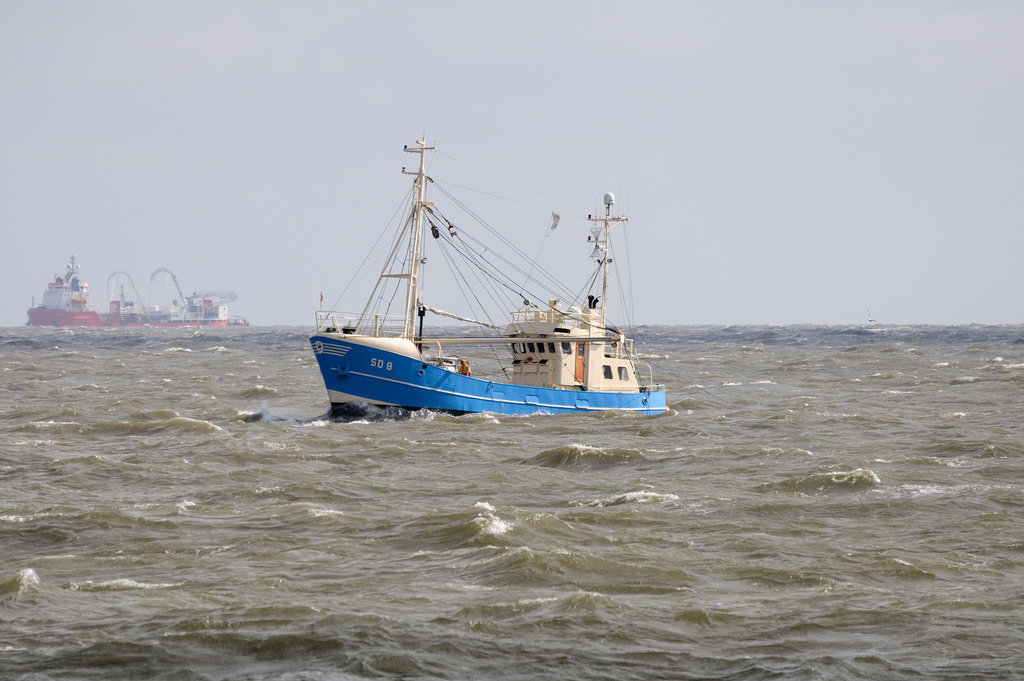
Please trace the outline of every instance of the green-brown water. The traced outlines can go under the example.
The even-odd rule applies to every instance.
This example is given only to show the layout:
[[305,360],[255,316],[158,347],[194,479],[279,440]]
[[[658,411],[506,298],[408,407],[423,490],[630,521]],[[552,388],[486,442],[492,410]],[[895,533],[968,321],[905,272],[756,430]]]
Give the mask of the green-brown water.
[[[305,333],[301,329],[0,330],[0,678],[7,679],[769,679],[1024,679],[1024,328],[1020,327],[657,327],[639,334],[638,345],[668,387],[671,413],[656,417],[616,414],[520,417],[369,414],[365,420],[333,423]],[[473,372],[488,371],[482,356]]]

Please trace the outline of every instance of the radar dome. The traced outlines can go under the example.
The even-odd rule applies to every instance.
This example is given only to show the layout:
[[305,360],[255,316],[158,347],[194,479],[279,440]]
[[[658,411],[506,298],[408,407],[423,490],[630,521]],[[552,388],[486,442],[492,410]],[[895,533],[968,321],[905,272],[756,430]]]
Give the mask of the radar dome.
[[604,202],[606,206],[610,206],[614,204],[615,200],[614,194],[610,192],[606,192],[604,196]]

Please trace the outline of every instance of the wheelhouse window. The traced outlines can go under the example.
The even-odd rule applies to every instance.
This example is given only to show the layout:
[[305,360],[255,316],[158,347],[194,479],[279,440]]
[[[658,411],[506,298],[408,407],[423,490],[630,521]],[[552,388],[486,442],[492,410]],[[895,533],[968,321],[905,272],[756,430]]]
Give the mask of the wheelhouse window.
[[618,369],[619,379],[623,381],[627,381],[629,380],[627,367],[621,366]]
[[569,355],[567,354],[572,354],[572,350],[571,345],[569,342],[563,342],[561,343],[562,351],[563,353]]
[[603,372],[604,378],[609,379],[613,377],[612,373],[612,369],[610,365],[603,365]]
[[527,344],[528,349],[531,353],[535,352],[535,344],[531,342]]

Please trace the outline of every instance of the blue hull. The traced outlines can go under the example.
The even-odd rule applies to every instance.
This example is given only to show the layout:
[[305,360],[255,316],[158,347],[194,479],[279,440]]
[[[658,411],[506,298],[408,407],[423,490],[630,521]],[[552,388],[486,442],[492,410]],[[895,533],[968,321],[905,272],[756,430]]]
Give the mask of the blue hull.
[[652,415],[667,412],[665,391],[624,393],[554,389],[501,383],[462,375],[404,355],[316,334],[310,340],[334,410],[352,403],[366,402],[370,404],[399,406],[408,409],[427,409],[455,413],[491,412],[504,414],[571,413],[612,410],[629,411]]

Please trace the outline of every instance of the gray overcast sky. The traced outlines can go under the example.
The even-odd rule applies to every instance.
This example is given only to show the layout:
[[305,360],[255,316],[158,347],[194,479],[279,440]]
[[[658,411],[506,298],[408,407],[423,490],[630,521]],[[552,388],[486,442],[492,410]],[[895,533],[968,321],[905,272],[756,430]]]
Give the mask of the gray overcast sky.
[[104,2],[1,0],[0,5],[0,264],[0,326],[24,325],[27,309],[73,252],[79,257],[96,306],[105,308],[107,275],[125,269],[148,301],[150,272],[170,267],[187,290],[233,289],[241,296],[231,309],[257,325],[311,325],[321,290],[331,304],[409,188],[399,168],[414,161],[402,148],[424,134],[439,146],[430,174],[486,192],[474,208],[533,252],[554,209],[564,218],[543,249],[551,270],[560,258],[586,266],[586,216],[610,189],[630,218],[627,234],[637,323],[723,324],[864,323],[868,307],[881,323],[1022,323],[1024,313],[1024,2],[974,2],[653,2],[334,2]]

